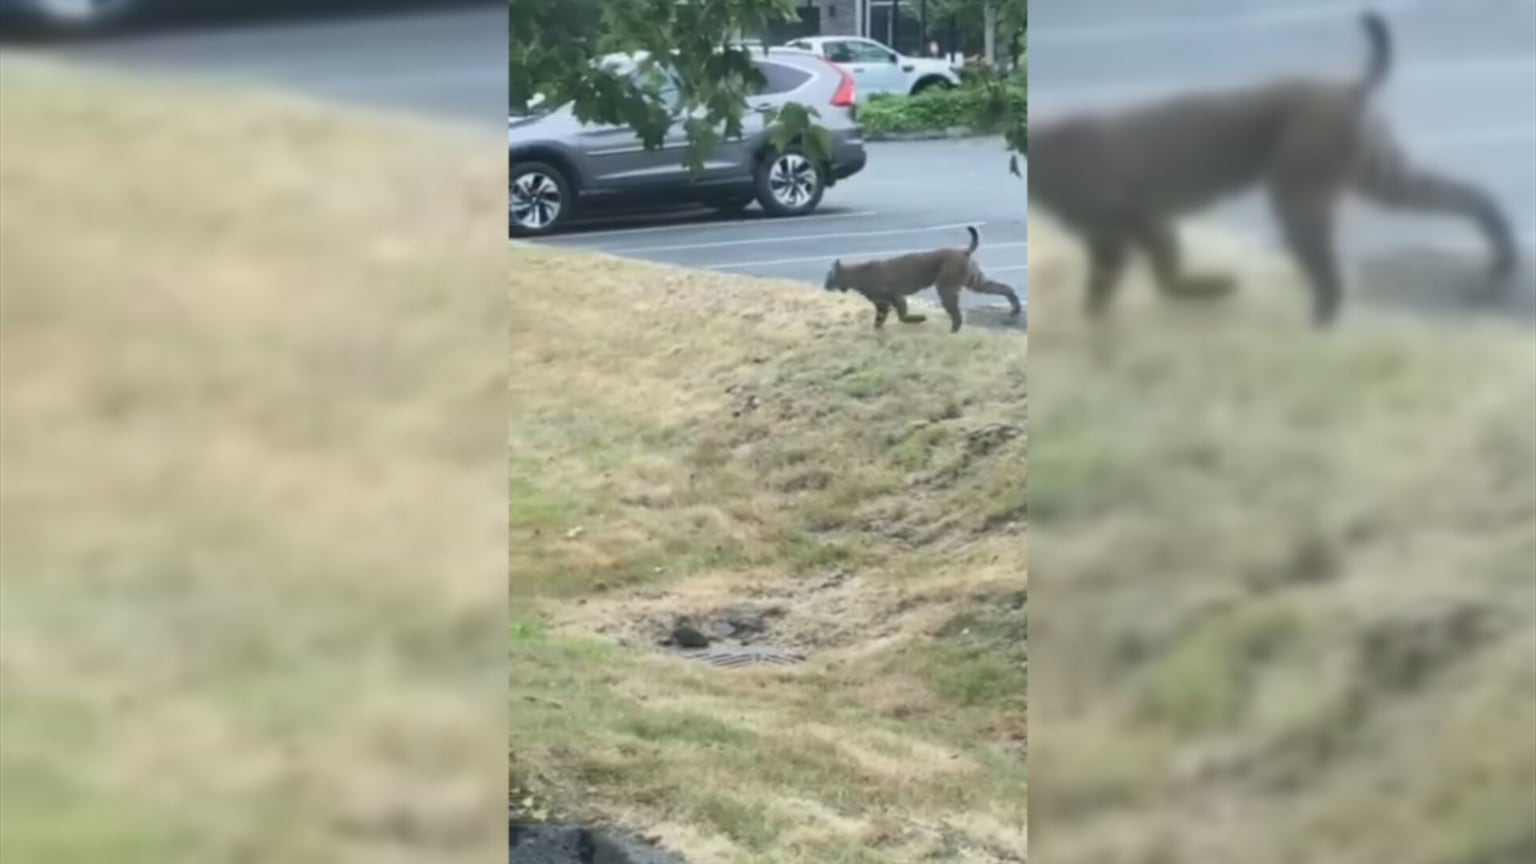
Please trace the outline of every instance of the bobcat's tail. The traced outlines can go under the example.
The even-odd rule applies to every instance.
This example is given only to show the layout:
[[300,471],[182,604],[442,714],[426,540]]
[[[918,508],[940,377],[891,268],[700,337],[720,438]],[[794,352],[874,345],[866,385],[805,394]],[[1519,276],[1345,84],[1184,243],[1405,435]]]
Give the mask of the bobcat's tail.
[[970,236],[970,240],[969,245],[965,251],[967,255],[972,254],[979,246],[979,233],[974,226],[967,226],[967,230]]
[[1392,42],[1389,27],[1384,16],[1373,10],[1362,13],[1360,20],[1366,34],[1369,50],[1367,64],[1360,82],[1361,95],[1368,96],[1375,92],[1385,81],[1391,73],[1393,62]]

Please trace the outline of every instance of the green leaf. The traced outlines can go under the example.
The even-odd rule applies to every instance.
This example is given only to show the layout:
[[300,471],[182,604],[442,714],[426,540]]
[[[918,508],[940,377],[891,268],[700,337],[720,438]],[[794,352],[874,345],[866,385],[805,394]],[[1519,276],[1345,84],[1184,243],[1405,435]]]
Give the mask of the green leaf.
[[[679,124],[688,143],[680,158],[693,171],[698,171],[721,140],[740,139],[748,101],[765,83],[746,51],[732,44],[740,34],[763,34],[773,22],[794,19],[796,0],[509,0],[509,109],[521,113],[539,94],[548,106],[568,104],[582,122],[626,126],[634,130],[645,149],[658,149]],[[899,109],[883,109],[888,100],[874,100],[861,107],[860,123],[875,129],[882,122],[969,126],[1002,132],[1011,151],[1024,153],[1027,145],[1027,84],[1023,72],[1004,78],[983,67],[958,103],[925,102]],[[1027,30],[1027,0],[929,0],[932,21],[953,14],[968,27],[980,27],[988,5],[996,10],[1000,51],[1022,40]],[[811,106],[788,104],[769,119],[774,147],[799,147],[816,160],[830,157],[830,136]],[[608,53],[647,55],[634,76],[621,75],[597,62]]]
[[[512,111],[524,111],[535,94],[542,94],[550,105],[571,104],[574,115],[583,122],[629,126],[648,150],[662,146],[670,130],[680,122],[688,143],[682,158],[691,170],[698,171],[721,139],[740,138],[748,99],[766,84],[747,52],[730,44],[739,33],[764,32],[771,22],[793,19],[796,0],[509,0],[509,76]],[[621,76],[597,62],[607,53],[647,54],[634,76]],[[796,124],[790,136],[803,136],[814,124]],[[675,81],[659,77],[664,68]],[[668,95],[663,83],[677,85]]]

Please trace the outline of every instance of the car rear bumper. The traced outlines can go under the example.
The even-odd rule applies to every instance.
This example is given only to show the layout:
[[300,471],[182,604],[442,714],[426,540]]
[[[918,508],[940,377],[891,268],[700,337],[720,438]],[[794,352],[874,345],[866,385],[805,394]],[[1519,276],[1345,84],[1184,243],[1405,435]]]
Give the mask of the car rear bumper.
[[868,160],[867,153],[861,137],[850,136],[845,138],[834,138],[831,162],[829,166],[830,181],[834,183],[855,175],[865,168]]
[[855,175],[864,169],[867,163],[867,155],[862,148],[855,153],[833,163],[831,173],[834,180],[839,181]]

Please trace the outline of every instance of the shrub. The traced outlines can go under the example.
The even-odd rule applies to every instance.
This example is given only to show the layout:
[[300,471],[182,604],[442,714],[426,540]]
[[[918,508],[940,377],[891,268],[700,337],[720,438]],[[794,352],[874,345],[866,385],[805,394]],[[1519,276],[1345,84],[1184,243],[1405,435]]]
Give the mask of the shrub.
[[979,75],[970,77],[962,87],[947,89],[930,89],[913,96],[876,95],[859,108],[858,121],[866,131],[877,133],[928,132],[960,127],[983,133],[1001,132],[1013,119],[1027,116],[1027,86],[1023,75],[1000,78]]

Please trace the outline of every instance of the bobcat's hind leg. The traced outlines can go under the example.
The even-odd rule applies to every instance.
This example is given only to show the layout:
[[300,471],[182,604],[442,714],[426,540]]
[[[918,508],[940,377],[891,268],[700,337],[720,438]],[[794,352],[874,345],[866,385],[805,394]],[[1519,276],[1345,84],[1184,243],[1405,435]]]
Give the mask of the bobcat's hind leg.
[[980,294],[1004,297],[1010,305],[1010,318],[1016,319],[1022,314],[1022,305],[1014,289],[1008,285],[983,276],[969,286],[970,290]]
[[1134,233],[1136,241],[1148,256],[1157,289],[1166,296],[1181,299],[1213,299],[1231,294],[1235,289],[1235,281],[1231,275],[1218,273],[1192,274],[1184,271],[1180,244],[1174,226],[1161,220],[1146,218],[1139,222]]
[[1514,272],[1519,258],[1518,245],[1506,213],[1488,191],[1466,180],[1411,165],[1400,152],[1392,151],[1391,158],[1380,157],[1355,176],[1355,189],[1366,200],[1388,209],[1459,216],[1471,222],[1483,236],[1490,249],[1490,259],[1486,275],[1490,290],[1506,288]]
[[1343,285],[1334,238],[1332,199],[1321,194],[1293,191],[1276,184],[1271,189],[1271,203],[1290,252],[1307,279],[1312,295],[1312,318],[1315,326],[1325,329],[1334,323],[1342,305]]
[[951,320],[951,333],[957,332],[961,329],[963,321],[959,300],[960,286],[948,287],[941,285],[937,287],[943,307]]

